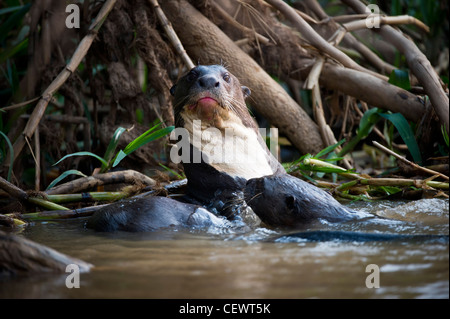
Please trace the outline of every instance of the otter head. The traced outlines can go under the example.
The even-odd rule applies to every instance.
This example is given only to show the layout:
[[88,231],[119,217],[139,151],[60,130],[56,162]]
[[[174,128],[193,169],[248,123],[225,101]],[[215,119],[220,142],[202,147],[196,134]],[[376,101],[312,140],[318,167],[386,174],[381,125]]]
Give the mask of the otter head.
[[244,125],[251,125],[251,123],[246,123],[251,119],[246,107],[244,99],[250,95],[250,90],[246,87],[240,85],[239,80],[221,65],[208,65],[210,66],[199,65],[188,72],[169,90],[174,97],[174,107],[177,127],[182,127],[187,119],[198,120],[220,129],[223,122],[229,120],[233,114],[241,119]]

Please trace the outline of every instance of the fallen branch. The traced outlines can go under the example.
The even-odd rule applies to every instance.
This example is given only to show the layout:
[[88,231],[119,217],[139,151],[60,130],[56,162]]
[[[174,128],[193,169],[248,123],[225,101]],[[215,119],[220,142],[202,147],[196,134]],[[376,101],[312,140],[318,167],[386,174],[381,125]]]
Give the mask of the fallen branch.
[[432,175],[437,175],[449,181],[449,177],[439,172],[426,168],[420,166],[412,162],[392,151],[375,141],[373,141],[373,144],[377,147],[389,154],[404,162],[413,167],[428,173]]
[[196,67],[188,55],[172,26],[159,5],[157,0],[148,0],[153,6],[157,16],[170,41],[175,49],[182,59],[185,65],[189,69]]
[[21,217],[26,220],[39,220],[58,219],[62,219],[82,217],[86,217],[90,216],[100,209],[110,204],[105,204],[103,205],[99,205],[82,208],[78,209],[68,210],[64,210],[46,211],[34,213],[30,213],[22,214]]
[[[382,25],[380,28],[376,29],[379,34],[393,45],[404,55],[412,73],[415,75],[425,90],[430,99],[434,109],[440,120],[441,124],[445,126],[447,133],[449,133],[449,99],[442,86],[439,78],[435,71],[426,57],[411,40],[407,38],[399,31],[388,25]],[[366,7],[363,3],[357,0],[344,0],[342,1],[358,13],[365,13]]]
[[[422,118],[425,112],[425,107],[419,98],[415,95],[403,89],[365,73],[335,65],[326,62],[321,74],[320,81],[326,88],[337,90],[366,102],[374,107],[378,107],[403,114],[406,119],[417,122]],[[383,94],[378,93],[383,91]]]
[[124,183],[135,184],[136,182],[141,183],[145,185],[152,186],[156,186],[156,181],[145,175],[133,170],[127,170],[123,171],[113,172],[101,174],[96,174],[92,176],[80,178],[75,180],[55,187],[45,192],[45,193],[49,195],[60,194],[67,194],[80,192],[84,190],[103,185],[107,184],[120,183]]
[[362,67],[342,52],[330,44],[324,39],[288,4],[280,0],[267,0],[265,1],[281,12],[293,25],[310,44],[320,51],[328,55],[337,61],[341,63],[346,67],[370,74],[379,78],[387,82],[387,77]]

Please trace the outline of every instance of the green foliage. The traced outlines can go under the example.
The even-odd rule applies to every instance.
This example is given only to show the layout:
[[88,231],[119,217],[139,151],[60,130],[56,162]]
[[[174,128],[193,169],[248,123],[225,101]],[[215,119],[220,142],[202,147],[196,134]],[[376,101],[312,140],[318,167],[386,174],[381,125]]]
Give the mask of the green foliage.
[[63,173],[50,183],[46,190],[48,190],[55,186],[55,185],[66,177],[73,174],[85,177],[87,177],[86,175],[81,172],[77,170],[68,170]]
[[299,172],[307,179],[311,181],[315,181],[309,176],[309,172],[313,172],[318,173],[318,177],[322,177],[326,173],[353,173],[353,171],[335,167],[332,165],[322,166],[312,165],[310,159],[316,159],[318,160],[322,157],[328,155],[328,158],[324,159],[321,159],[321,161],[328,162],[336,162],[342,159],[342,157],[336,157],[334,150],[344,142],[345,138],[337,143],[329,146],[320,151],[317,155],[306,154],[302,156],[298,159],[292,162],[284,165],[288,173]]
[[381,118],[384,118],[388,120],[394,125],[404,142],[408,147],[410,153],[416,163],[421,164],[422,162],[421,154],[413,132],[408,122],[401,113],[387,113],[384,111],[377,108],[372,108],[365,112],[360,122],[359,128],[356,136],[351,139],[342,149],[337,156],[343,156],[353,150],[356,145],[370,133]]
[[[0,132],[0,136],[1,136],[4,138],[8,145],[10,154],[10,165],[8,171],[7,180],[10,181],[11,179],[12,170],[14,157],[14,150],[12,145],[9,139],[6,134],[4,134],[1,130]],[[2,159],[5,158],[5,153],[1,148],[0,150]]]
[[391,72],[388,83],[389,82],[390,83],[406,90],[410,90],[411,86],[409,76],[409,72],[406,70],[402,70],[396,69]]
[[[55,165],[67,158],[75,156],[91,156],[99,160],[103,164],[99,172],[102,173],[107,172],[110,168],[118,165],[122,159],[133,152],[140,147],[152,141],[160,138],[170,133],[174,129],[174,125],[156,130],[163,123],[159,123],[154,126],[138,137],[127,145],[124,150],[121,150],[116,153],[116,151],[121,135],[128,130],[127,129],[120,127],[116,130],[104,154],[103,158],[91,152],[78,152],[66,155],[54,164]],[[80,175],[78,171],[70,170],[62,174],[65,175],[58,180],[58,181],[70,174],[76,174]],[[56,183],[52,183],[53,187]]]

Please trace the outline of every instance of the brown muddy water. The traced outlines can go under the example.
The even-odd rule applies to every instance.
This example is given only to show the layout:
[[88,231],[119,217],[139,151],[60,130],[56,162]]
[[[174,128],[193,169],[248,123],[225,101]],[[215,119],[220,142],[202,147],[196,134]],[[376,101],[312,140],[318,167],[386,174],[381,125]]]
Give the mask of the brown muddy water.
[[[299,231],[284,231],[259,228],[244,234],[229,233],[212,229],[207,231],[166,229],[150,233],[133,234],[127,233],[98,233],[84,228],[85,219],[39,222],[26,229],[21,235],[64,253],[96,265],[90,273],[80,273],[80,288],[66,288],[66,279],[69,274],[41,276],[0,281],[0,298],[289,298],[449,298],[449,201],[439,199],[428,199],[411,202],[395,202],[355,203],[347,206],[384,217],[334,224],[319,222]],[[376,265],[379,271],[369,268],[366,273],[367,265]],[[372,287],[376,281],[376,274],[379,281],[379,288]],[[384,234],[391,236],[385,239]]]

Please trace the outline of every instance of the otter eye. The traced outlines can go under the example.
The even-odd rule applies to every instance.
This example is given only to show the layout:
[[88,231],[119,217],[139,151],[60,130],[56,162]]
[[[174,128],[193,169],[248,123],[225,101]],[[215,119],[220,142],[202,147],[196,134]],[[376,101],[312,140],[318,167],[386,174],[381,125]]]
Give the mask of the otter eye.
[[231,79],[230,75],[229,73],[225,73],[223,76],[223,79],[228,83],[230,83]]
[[189,82],[191,82],[196,79],[197,75],[197,72],[193,71],[191,71],[187,74],[186,79]]

